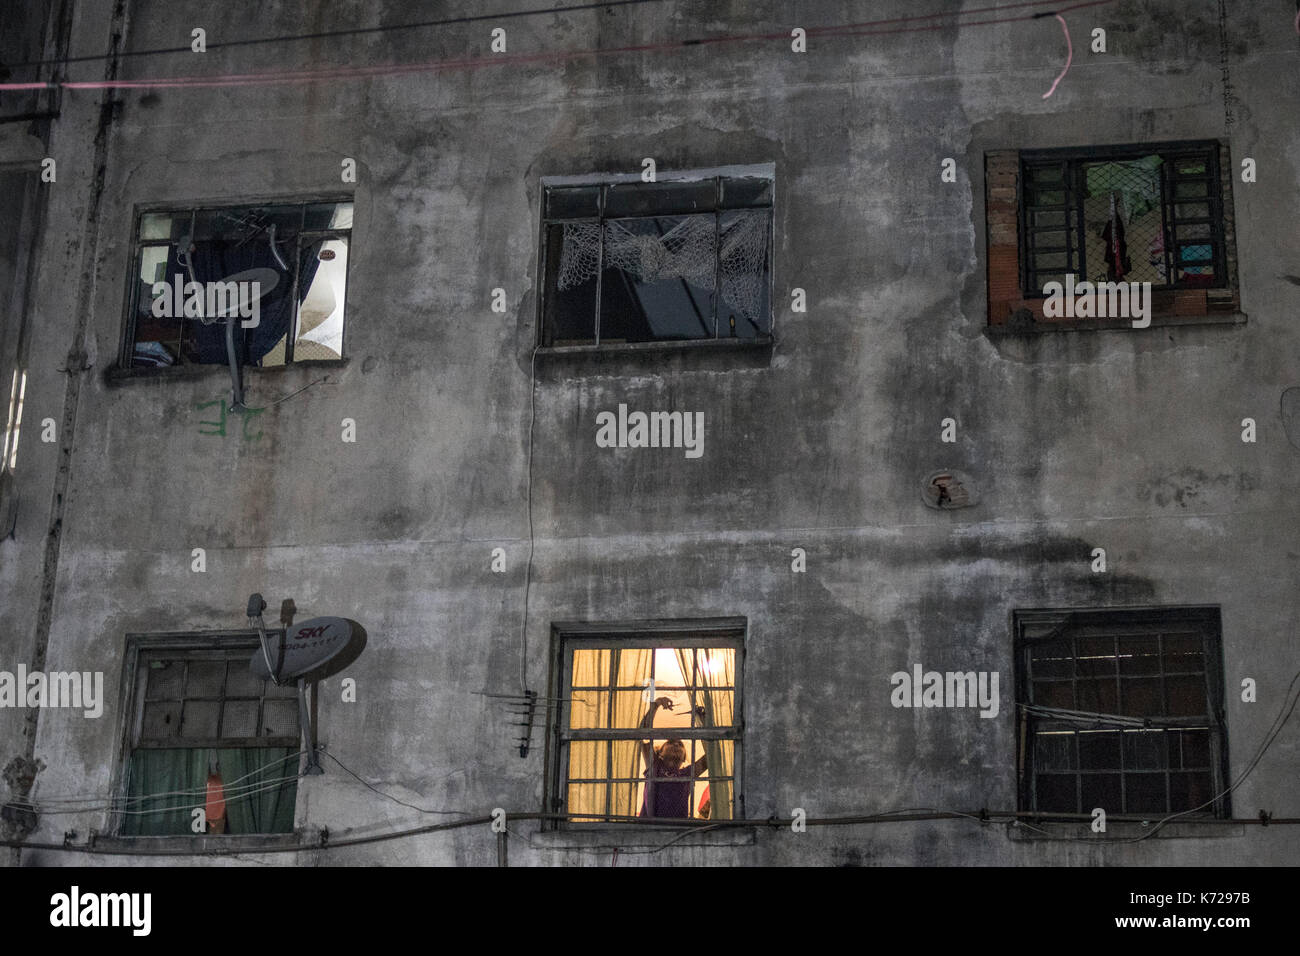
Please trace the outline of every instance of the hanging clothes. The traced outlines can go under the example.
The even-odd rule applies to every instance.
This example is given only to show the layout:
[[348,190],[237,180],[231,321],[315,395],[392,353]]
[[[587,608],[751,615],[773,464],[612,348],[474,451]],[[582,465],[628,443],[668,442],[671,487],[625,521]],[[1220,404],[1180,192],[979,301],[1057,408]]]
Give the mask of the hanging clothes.
[[1132,268],[1131,261],[1128,256],[1123,223],[1120,219],[1118,213],[1116,193],[1112,192],[1110,200],[1110,216],[1102,236],[1106,243],[1107,281],[1120,281]]

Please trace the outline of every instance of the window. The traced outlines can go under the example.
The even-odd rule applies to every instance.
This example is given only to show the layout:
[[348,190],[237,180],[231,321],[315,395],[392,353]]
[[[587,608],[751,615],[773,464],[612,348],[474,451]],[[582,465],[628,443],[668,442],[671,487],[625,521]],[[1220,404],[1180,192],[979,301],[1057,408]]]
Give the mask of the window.
[[[1226,149],[1213,141],[1079,149],[991,153],[986,157],[990,324],[1004,324],[1016,311],[1025,310],[1038,322],[1060,321],[1061,316],[1044,315],[1044,287],[1049,283],[1112,282],[1151,283],[1153,315],[1201,315],[1238,310],[1230,176],[1220,176],[1220,169],[1230,169]],[[1108,316],[1116,325],[1128,325],[1127,318]]]
[[228,363],[226,319],[233,318],[236,355],[241,365],[267,367],[303,361],[342,358],[348,257],[353,207],[351,201],[147,211],[138,218],[134,249],[134,270],[127,335],[122,364],[132,368]]
[[1016,633],[1020,808],[1046,815],[1088,813],[1100,806],[1109,814],[1164,815],[1203,808],[1204,815],[1230,816],[1228,796],[1215,798],[1226,788],[1227,766],[1219,612],[1214,608],[1178,608],[1162,610],[1020,611],[1014,615]]
[[194,809],[205,809],[207,833],[244,834],[292,833],[299,759],[299,705],[295,686],[278,686],[254,676],[248,662],[258,647],[256,639],[228,637],[213,639],[176,639],[156,645],[134,644],[134,669],[119,831],[122,835],[193,835]]
[[590,625],[557,625],[555,648],[559,704],[554,728],[552,809],[573,815],[571,822],[608,822],[631,818],[686,819],[730,819],[740,814],[739,783],[742,646],[743,622],[705,623],[698,625],[597,628]]
[[731,175],[679,175],[651,183],[624,181],[579,183],[543,180],[542,273],[545,278],[541,325],[543,346],[593,345],[726,339],[756,342],[771,339],[771,246],[773,181],[769,166]]

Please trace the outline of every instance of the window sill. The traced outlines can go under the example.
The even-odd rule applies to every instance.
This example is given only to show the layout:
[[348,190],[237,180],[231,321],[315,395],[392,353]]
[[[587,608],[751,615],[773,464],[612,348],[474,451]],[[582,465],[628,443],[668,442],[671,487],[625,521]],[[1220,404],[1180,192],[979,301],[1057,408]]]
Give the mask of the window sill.
[[1200,315],[1156,315],[1151,317],[1149,327],[1134,328],[1130,319],[1075,320],[1044,322],[990,324],[986,326],[987,334],[994,337],[1009,336],[1030,336],[1042,333],[1092,331],[1126,331],[1138,333],[1157,328],[1192,326],[1238,326],[1247,324],[1248,316],[1242,312]]
[[564,377],[575,374],[607,374],[620,375],[644,373],[648,362],[653,361],[657,371],[734,371],[738,369],[762,369],[770,366],[774,349],[774,337],[740,340],[722,339],[681,342],[660,342],[606,345],[539,347],[536,354],[539,377],[543,381],[548,373]]
[[661,827],[642,824],[591,823],[587,824],[569,824],[558,829],[543,829],[531,834],[531,841],[538,849],[559,850],[578,850],[617,845],[620,849],[638,847],[656,849],[671,841],[672,847],[711,847],[750,846],[755,844],[758,826],[711,829],[704,825],[697,827],[699,832],[683,836],[684,828],[665,825]]
[[[156,368],[134,368],[112,367],[105,372],[105,380],[110,385],[126,385],[145,382],[172,381],[195,381],[211,378],[221,378],[228,382],[230,377],[229,366],[220,364],[197,364]],[[346,356],[339,359],[323,359],[298,361],[287,365],[268,367],[240,367],[246,381],[264,376],[285,374],[294,369],[318,370],[341,369],[349,365],[350,359]]]
[[90,845],[97,851],[113,851],[123,853],[138,851],[144,854],[163,852],[170,854],[202,853],[217,850],[228,852],[252,851],[261,852],[293,852],[305,849],[302,832],[280,834],[210,835],[198,836],[119,836],[95,834]]
[[[1102,845],[1123,843],[1147,836],[1158,817],[1150,824],[1128,821],[1109,821],[1105,833],[1093,833],[1088,822],[1016,821],[1006,823],[1005,828],[1008,839],[1018,842],[1061,841],[1081,841]],[[1245,824],[1228,820],[1211,823],[1169,823],[1147,838],[1151,840],[1178,839],[1206,839],[1239,838],[1245,835]]]

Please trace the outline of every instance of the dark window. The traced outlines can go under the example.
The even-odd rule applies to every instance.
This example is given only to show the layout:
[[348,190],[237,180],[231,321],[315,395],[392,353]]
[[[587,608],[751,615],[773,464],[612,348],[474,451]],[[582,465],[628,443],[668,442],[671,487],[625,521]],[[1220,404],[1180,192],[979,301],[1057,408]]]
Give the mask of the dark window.
[[1022,153],[1020,194],[1023,280],[1027,295],[1040,295],[1047,282],[1064,282],[1068,273],[1078,281],[1150,282],[1153,288],[1221,288],[1227,284],[1218,144],[1212,142],[1177,146],[1131,146],[1082,151]]
[[542,307],[542,339],[545,346],[610,344],[723,339],[766,340],[771,332],[771,244],[773,183],[770,177],[741,175],[665,181],[544,186],[542,255],[545,283]]
[[[299,705],[294,685],[278,686],[253,674],[248,663],[258,644],[230,637],[187,649],[183,644],[156,648],[136,646],[123,800],[119,808],[122,835],[164,835],[289,833],[293,828],[299,758]],[[203,829],[194,830],[196,817]]]
[[227,364],[226,323],[234,320],[236,357],[241,365],[267,367],[314,359],[339,359],[343,353],[344,314],[352,212],[352,202],[305,203],[152,211],[139,216],[134,247],[134,276],[123,366],[136,368],[200,364]]
[[1045,814],[1087,814],[1099,806],[1109,814],[1166,815],[1190,810],[1225,817],[1230,814],[1225,782],[1227,762],[1218,609],[1178,608],[1162,610],[1016,611],[1018,731],[1021,809]]
[[557,627],[556,660],[558,697],[551,804],[556,811],[571,814],[573,822],[607,822],[633,818],[684,819],[731,819],[739,812],[740,706],[742,651],[741,626],[605,629],[595,632],[588,626]]

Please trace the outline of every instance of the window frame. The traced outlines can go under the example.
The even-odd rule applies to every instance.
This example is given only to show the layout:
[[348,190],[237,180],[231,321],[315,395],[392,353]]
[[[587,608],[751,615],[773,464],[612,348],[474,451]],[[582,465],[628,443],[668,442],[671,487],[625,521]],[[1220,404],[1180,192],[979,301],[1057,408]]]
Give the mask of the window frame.
[[[748,621],[744,618],[720,618],[599,623],[587,622],[557,622],[552,625],[550,686],[546,718],[545,785],[543,799],[543,813],[564,813],[568,763],[568,744],[576,740],[655,740],[655,734],[635,730],[573,730],[568,727],[573,649],[710,647],[735,650],[733,696],[734,722],[732,728],[696,729],[673,728],[680,739],[725,740],[734,742],[732,774],[732,819],[744,819],[743,763],[744,745],[744,658]],[[635,823],[622,819],[582,820],[544,819],[543,830],[627,829],[655,825]],[[680,821],[659,826],[675,829],[685,825]]]
[[[1080,728],[1078,723],[1030,715],[1023,705],[1033,703],[1030,652],[1036,646],[1071,635],[1075,629],[1104,629],[1116,638],[1146,632],[1157,635],[1170,628],[1198,631],[1201,635],[1207,714],[1194,716],[1161,716],[1160,726],[1208,727],[1210,794],[1216,795],[1210,807],[1194,813],[1171,809],[1149,813],[1106,808],[1108,815],[1157,819],[1174,814],[1197,818],[1231,819],[1231,793],[1226,793],[1230,779],[1221,615],[1218,605],[1126,608],[1031,609],[1012,611],[1016,706],[1015,735],[1017,810],[1034,815],[1034,819],[1078,821],[1065,810],[1041,810],[1037,807],[1033,736],[1036,726]],[[1126,787],[1124,776],[1137,771],[1124,769],[1124,747],[1120,746],[1120,768],[1095,771],[1120,774],[1122,788]],[[1077,781],[1086,770],[1079,758],[1071,774]],[[1163,771],[1166,778],[1181,768],[1166,766]],[[1160,676],[1166,675],[1162,653]],[[1091,810],[1080,805],[1082,814]],[[1117,670],[1115,680],[1123,679]]]
[[346,361],[348,354],[349,305],[353,274],[353,235],[356,230],[357,201],[355,196],[343,193],[326,193],[301,196],[278,196],[243,199],[144,202],[135,204],[132,210],[132,229],[129,247],[128,278],[124,292],[123,325],[115,376],[166,375],[192,369],[226,368],[225,363],[187,363],[161,367],[133,366],[137,329],[136,325],[141,281],[139,274],[140,253],[145,246],[170,246],[170,241],[141,239],[142,218],[149,215],[191,213],[191,235],[196,217],[201,213],[253,207],[300,207],[304,216],[307,207],[313,205],[350,203],[353,207],[353,225],[347,229],[299,230],[296,236],[298,256],[295,260],[292,295],[297,296],[302,237],[309,236],[313,241],[343,238],[349,244],[344,283],[343,325],[339,358],[295,359],[293,355],[300,317],[300,303],[295,304],[291,328],[286,334],[284,362],[280,365],[262,366],[239,365],[242,370],[270,371],[317,363],[336,364]]
[[[202,654],[247,650],[250,657],[261,645],[257,630],[229,629],[220,631],[190,632],[137,633],[127,635],[122,670],[122,706],[118,730],[118,751],[111,788],[119,808],[129,799],[129,767],[135,749],[197,749],[193,747],[140,746],[137,740],[143,720],[147,689],[140,686],[141,661],[150,655],[174,654],[177,658],[202,659]],[[287,737],[204,739],[196,746],[218,748],[222,745],[249,746],[242,741],[267,741],[261,747],[293,747],[303,751],[301,716],[301,703],[297,700],[295,693],[297,736],[291,740]],[[106,834],[119,840],[190,840],[192,835],[129,835],[124,833],[125,815],[111,806],[105,811],[107,819]],[[280,833],[221,835],[219,839],[278,840],[288,835]],[[282,629],[267,629],[268,636],[282,633]]]
[[[775,340],[775,299],[777,187],[774,162],[758,164],[657,172],[653,182],[644,182],[639,174],[585,174],[541,177],[537,241],[538,283],[535,347],[541,353],[610,352],[656,349],[742,348],[771,346]],[[720,245],[715,245],[715,280],[712,336],[693,339],[664,339],[641,342],[603,343],[600,339],[601,294],[601,266],[596,274],[594,341],[559,345],[547,344],[551,336],[546,317],[550,261],[548,257],[548,227],[568,222],[591,222],[601,226],[608,221],[643,220],[705,214],[713,214],[719,223],[723,213],[762,209],[768,211],[767,268],[768,332],[751,337],[721,336],[719,326],[721,255]],[[696,182],[708,179],[717,180],[714,209],[693,213],[665,213],[636,216],[604,216],[608,187]],[[599,187],[597,216],[548,218],[548,199],[552,189]],[[722,206],[722,181],[727,179],[765,179],[770,183],[771,201],[765,205]]]
[[[1219,138],[1078,146],[1041,149],[992,149],[985,152],[985,251],[988,307],[987,327],[993,330],[1022,332],[1095,328],[1132,329],[1132,319],[1120,317],[1085,318],[1047,317],[1044,313],[1045,296],[1041,288],[1027,287],[1032,274],[1028,257],[1028,235],[1026,195],[1027,165],[1054,162],[1068,163],[1077,173],[1084,165],[1157,154],[1168,159],[1205,155],[1210,165],[1206,200],[1210,207],[1210,243],[1214,248],[1214,283],[1205,285],[1151,284],[1151,326],[1191,322],[1244,323],[1241,313],[1231,158],[1227,143]],[[1083,242],[1082,198],[1078,196],[1070,211],[1080,216],[1070,239],[1076,244]],[[1170,195],[1168,177],[1161,172],[1161,209],[1173,206],[1176,200]],[[1075,281],[1093,281],[1086,274]],[[1173,256],[1167,241],[1166,256]]]

